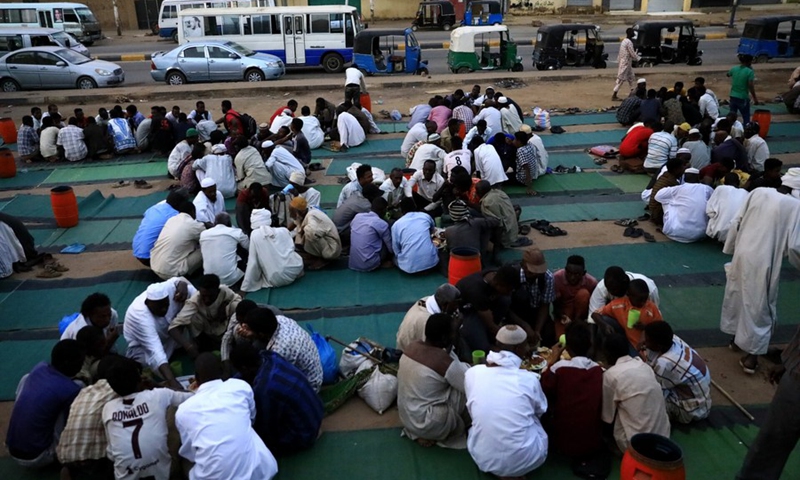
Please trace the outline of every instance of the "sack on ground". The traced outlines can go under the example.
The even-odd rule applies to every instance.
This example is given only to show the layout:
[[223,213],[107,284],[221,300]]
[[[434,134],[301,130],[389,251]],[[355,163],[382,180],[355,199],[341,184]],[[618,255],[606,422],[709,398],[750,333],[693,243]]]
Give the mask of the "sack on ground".
[[382,415],[395,401],[397,397],[398,385],[398,381],[396,376],[381,372],[379,367],[371,361],[363,363],[360,369],[369,368],[375,368],[367,382],[356,392],[373,410]]
[[310,333],[313,341],[318,351],[323,371],[323,384],[330,384],[335,383],[338,377],[338,365],[336,353],[325,338],[320,333],[316,332],[310,324],[305,325]]
[[[380,184],[384,182],[386,178],[385,172],[381,169],[376,167],[372,167],[373,177],[373,183]],[[346,169],[348,179],[351,181],[355,181],[357,177],[356,174],[356,170],[362,164],[355,162]]]
[[605,158],[612,158],[617,156],[618,152],[614,146],[608,145],[599,145],[593,147],[589,149],[589,153],[593,155]]
[[343,377],[348,377],[356,372],[356,371],[362,364],[368,360],[366,356],[359,352],[369,353],[373,347],[365,342],[357,342],[351,342],[343,351],[339,363],[339,369]]
[[533,110],[534,127],[538,130],[545,130],[551,128],[550,115],[548,111],[543,109],[540,107],[534,107]]

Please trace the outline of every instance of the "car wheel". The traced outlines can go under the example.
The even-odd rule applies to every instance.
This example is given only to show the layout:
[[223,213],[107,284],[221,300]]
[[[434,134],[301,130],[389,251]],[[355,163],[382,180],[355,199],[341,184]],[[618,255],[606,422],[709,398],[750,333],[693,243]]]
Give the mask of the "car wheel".
[[76,84],[78,89],[94,89],[98,87],[96,81],[89,77],[82,77],[78,79]]
[[245,80],[249,82],[260,82],[265,80],[265,76],[262,71],[255,69],[249,69],[245,74]]
[[546,66],[543,64],[534,64],[537,69],[537,70],[542,71],[546,70]]
[[3,92],[16,92],[21,90],[20,85],[14,80],[9,78],[5,78],[0,82],[0,86]]
[[171,38],[173,42],[178,43],[179,41],[178,35],[178,31],[177,30],[172,34]]
[[323,57],[322,62],[324,68],[327,73],[337,73],[341,71],[344,66],[344,61],[340,54],[334,53],[329,53]]
[[186,84],[186,77],[182,73],[178,72],[170,72],[166,78],[166,83],[169,85],[182,85]]
[[444,23],[442,27],[443,31],[449,31],[451,29],[451,25],[447,23]]
[[769,60],[769,56],[766,54],[761,54],[756,57],[756,63],[767,63]]
[[470,68],[466,66],[462,66],[457,69],[455,73],[461,74],[462,73],[468,73],[470,72]]

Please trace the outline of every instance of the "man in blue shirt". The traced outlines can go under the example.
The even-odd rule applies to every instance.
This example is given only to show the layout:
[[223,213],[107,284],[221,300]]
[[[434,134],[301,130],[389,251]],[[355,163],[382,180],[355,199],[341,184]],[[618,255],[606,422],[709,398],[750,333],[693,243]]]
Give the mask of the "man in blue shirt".
[[310,448],[319,436],[321,424],[324,413],[322,401],[311,386],[305,374],[292,364],[275,352],[267,350],[259,352],[250,343],[237,344],[231,353],[231,362],[240,373],[241,378],[249,383],[253,389],[256,408],[255,430],[271,452],[277,455],[286,455]]
[[348,265],[350,269],[363,272],[375,270],[384,262],[388,261],[393,254],[390,227],[384,219],[386,215],[388,203],[384,197],[377,197],[372,202],[371,211],[357,214],[350,224],[351,245]]
[[417,273],[433,268],[438,264],[438,252],[432,241],[431,236],[435,227],[434,219],[426,212],[416,212],[416,206],[413,199],[406,197],[401,202],[401,209],[403,215],[391,228],[392,247],[396,257],[395,262],[400,269],[407,273]]
[[175,190],[170,192],[166,200],[155,205],[147,209],[134,237],[132,246],[133,250],[133,255],[145,266],[150,267],[150,252],[157,240],[167,220],[178,214],[178,208],[180,204],[188,200],[188,197],[183,191]]
[[19,465],[24,467],[39,468],[53,463],[56,459],[56,449],[61,433],[64,429],[71,404],[80,391],[80,386],[71,379],[81,370],[85,355],[76,340],[62,340],[55,345],[51,352],[50,364],[41,362],[22,378],[17,389],[16,399],[9,423],[6,441],[9,452]]

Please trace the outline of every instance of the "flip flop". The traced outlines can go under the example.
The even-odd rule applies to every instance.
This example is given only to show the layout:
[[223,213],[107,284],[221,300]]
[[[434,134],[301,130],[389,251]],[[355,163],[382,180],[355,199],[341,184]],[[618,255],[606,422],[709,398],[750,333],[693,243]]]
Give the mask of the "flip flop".
[[625,237],[632,237],[636,229],[632,226],[629,226],[624,230],[623,235]]
[[146,181],[144,180],[137,180],[135,181],[134,182],[134,187],[137,189],[151,189],[152,187],[153,186]]
[[119,180],[119,181],[113,184],[112,183],[112,188],[120,188],[125,187],[130,185],[130,182],[122,180]]
[[531,227],[528,225],[520,225],[519,228],[519,234],[524,236],[529,234],[531,230]]
[[563,236],[567,235],[567,232],[558,227],[557,227],[553,225],[549,225],[542,233],[548,236],[554,237],[557,236]]
[[644,232],[643,230],[638,228],[634,228],[630,236],[632,238],[639,238],[643,236]]
[[630,218],[626,219],[622,219],[614,222],[615,225],[627,227],[632,227],[638,225],[638,221],[634,219]]
[[746,366],[742,360],[739,360],[739,364],[745,373],[749,375],[755,374],[757,367],[757,363],[755,368],[751,368]]
[[317,162],[315,162],[310,164],[309,164],[308,168],[312,171],[317,171],[324,170],[324,168],[321,163]]
[[610,168],[611,171],[618,174],[622,174],[625,172],[623,168],[618,165],[612,165]]
[[530,225],[532,229],[540,230],[544,229],[550,226],[550,222],[549,222],[545,220],[534,220]]
[[643,232],[644,239],[648,242],[652,243],[656,242],[656,241],[655,237],[651,234],[647,232]]
[[516,241],[511,244],[511,247],[520,247],[529,246],[533,244],[532,240],[530,238],[526,237],[522,236],[524,237],[519,237]]
[[596,158],[593,160],[596,165],[603,165],[607,163],[608,161],[608,159],[604,158]]

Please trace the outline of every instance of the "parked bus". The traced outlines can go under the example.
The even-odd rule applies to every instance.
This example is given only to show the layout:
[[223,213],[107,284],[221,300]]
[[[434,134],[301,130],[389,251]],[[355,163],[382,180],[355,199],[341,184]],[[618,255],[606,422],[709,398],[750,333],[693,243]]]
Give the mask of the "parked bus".
[[164,0],[160,8],[158,19],[159,36],[163,38],[172,38],[176,43],[178,40],[178,14],[181,10],[189,8],[229,8],[252,7],[274,7],[274,0],[168,0]]
[[298,7],[242,8],[236,10],[211,8],[190,10],[186,9],[179,13],[179,43],[202,39],[231,40],[255,51],[276,55],[288,66],[321,66],[329,73],[342,71],[345,64],[352,62],[355,36],[364,28],[356,8],[352,6],[330,5],[331,6]]
[[62,30],[72,35],[85,45],[90,45],[95,41],[102,39],[102,33],[100,25],[93,13],[86,5],[78,3],[1,3],[0,8],[0,27],[41,27]]

